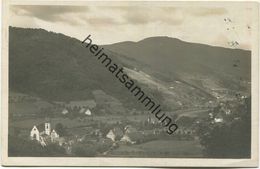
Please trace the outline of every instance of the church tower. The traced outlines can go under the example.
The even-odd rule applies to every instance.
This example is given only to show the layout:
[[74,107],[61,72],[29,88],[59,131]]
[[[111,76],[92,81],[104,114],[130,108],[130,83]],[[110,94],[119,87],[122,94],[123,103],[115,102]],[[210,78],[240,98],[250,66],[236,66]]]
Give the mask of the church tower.
[[50,123],[45,123],[45,134],[50,135],[51,131]]

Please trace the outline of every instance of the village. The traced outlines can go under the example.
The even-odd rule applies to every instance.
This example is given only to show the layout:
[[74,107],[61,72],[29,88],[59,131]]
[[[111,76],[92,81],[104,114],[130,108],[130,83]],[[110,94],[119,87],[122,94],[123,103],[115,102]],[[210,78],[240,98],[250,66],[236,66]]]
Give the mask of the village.
[[[174,137],[170,136],[166,134],[163,127],[155,120],[150,117],[149,116],[145,122],[134,123],[129,121],[118,121],[117,123],[109,125],[102,124],[86,126],[71,128],[67,128],[63,124],[59,123],[54,125],[49,122],[47,122],[36,125],[33,126],[30,132],[30,140],[36,141],[43,147],[47,146],[51,144],[56,144],[64,148],[66,152],[66,154],[71,155],[76,151],[72,149],[77,145],[83,144],[90,144],[95,145],[98,150],[99,148],[99,155],[106,155],[110,152],[118,148],[122,145],[132,145],[145,143],[150,141],[162,139],[173,140],[192,140],[196,138],[194,135],[194,129],[188,127],[179,129],[176,133]],[[92,118],[91,111],[88,109],[84,115],[88,116],[80,120],[89,121],[85,118]]]
[[[31,105],[35,104],[39,107],[41,107],[39,112],[31,111],[27,108],[24,113],[21,108],[17,113],[14,109],[10,118],[11,122],[10,131],[17,129],[19,126],[19,132],[15,131],[14,136],[28,141],[37,142],[38,145],[44,148],[54,144],[64,148],[66,155],[71,156],[78,154],[77,150],[80,150],[87,145],[89,146],[84,155],[84,152],[81,156],[88,155],[90,147],[96,153],[92,155],[104,156],[113,154],[115,150],[125,146],[138,145],[158,140],[192,140],[196,139],[192,124],[179,128],[173,136],[169,136],[165,131],[165,129],[159,121],[149,116],[149,112],[134,109],[127,112],[130,115],[126,117],[124,114],[112,114],[105,112],[104,108],[99,108],[94,100],[76,101],[71,101],[67,103],[61,102],[52,102],[51,104],[46,102],[41,99],[26,95],[19,94],[15,94],[9,97],[12,104],[22,104],[20,103]],[[187,121],[187,118],[180,118],[179,121]],[[21,112],[25,115],[20,116]],[[171,117],[177,119],[177,116]]]
[[[29,113],[22,118],[19,114],[14,111],[11,120],[10,133],[14,130],[13,134],[15,138],[22,139],[29,142],[33,142],[45,149],[53,145],[60,147],[64,150],[64,156],[120,156],[124,155],[137,156],[145,156],[151,149],[150,156],[152,153],[153,156],[162,155],[163,152],[152,151],[155,146],[162,146],[164,142],[167,150],[165,156],[171,154],[176,148],[174,144],[182,144],[187,141],[188,146],[196,146],[199,155],[201,150],[199,143],[199,138],[197,128],[206,119],[212,123],[225,123],[231,120],[229,118],[234,116],[233,108],[236,106],[232,104],[219,103],[217,106],[203,110],[199,110],[189,109],[188,111],[199,115],[191,116],[183,111],[171,114],[171,116],[179,126],[173,135],[169,135],[164,131],[166,130],[158,120],[153,118],[148,112],[134,109],[127,112],[130,115],[118,114],[112,114],[106,113],[105,116],[99,112],[104,112],[104,108],[99,109],[95,101],[93,100],[62,102],[51,102],[52,107],[46,102],[40,99],[29,96],[20,95],[13,97],[9,100],[14,104],[28,103],[42,105],[39,113]],[[142,150],[147,146],[149,150]],[[172,147],[167,149],[167,144]],[[238,121],[240,117],[236,117]],[[14,119],[19,118],[19,120]]]

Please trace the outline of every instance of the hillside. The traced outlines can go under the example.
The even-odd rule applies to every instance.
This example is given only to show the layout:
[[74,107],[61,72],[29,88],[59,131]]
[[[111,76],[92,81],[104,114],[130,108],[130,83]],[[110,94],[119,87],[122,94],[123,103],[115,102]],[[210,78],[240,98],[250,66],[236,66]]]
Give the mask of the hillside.
[[65,101],[87,99],[94,98],[91,91],[98,90],[102,90],[109,95],[117,98],[121,101],[129,105],[133,104],[134,98],[129,98],[129,92],[120,83],[115,80],[113,75],[104,68],[93,56],[90,52],[83,47],[80,41],[73,38],[68,37],[64,35],[46,31],[42,29],[32,29],[14,28],[10,27],[9,56],[9,83],[10,91],[25,93],[34,96],[40,97],[52,101]]
[[[113,61],[124,66],[129,76],[136,80],[144,90],[156,99],[169,110],[173,110],[183,107],[203,107],[209,100],[213,100],[224,91],[231,91],[249,93],[250,89],[250,52],[236,49],[228,49],[184,42],[177,39],[165,37],[153,37],[137,42],[124,42],[105,46],[110,57],[112,57]],[[111,105],[121,105],[131,109],[135,108],[140,109],[144,106],[137,103],[136,98],[131,96],[129,92],[106,68],[96,60],[90,52],[84,48],[79,40],[64,35],[46,31],[42,29],[27,29],[10,27],[9,54],[9,83],[10,91],[25,93],[29,95],[43,98],[52,101],[63,101],[96,99],[92,91],[100,91],[107,94],[111,99]]]
[[[166,37],[152,37],[136,42],[123,42],[110,45],[105,45],[105,47],[119,54],[125,55],[128,59],[123,58],[127,62],[131,62],[135,61],[150,66],[148,67],[143,65],[137,68],[155,75],[159,78],[163,76],[167,78],[168,81],[172,81],[175,77],[179,79],[203,88],[226,88],[234,90],[249,90],[244,85],[240,85],[241,82],[247,82],[251,81],[251,53],[252,52],[238,49],[232,49],[185,42],[178,39]],[[211,83],[209,87],[207,83]]]

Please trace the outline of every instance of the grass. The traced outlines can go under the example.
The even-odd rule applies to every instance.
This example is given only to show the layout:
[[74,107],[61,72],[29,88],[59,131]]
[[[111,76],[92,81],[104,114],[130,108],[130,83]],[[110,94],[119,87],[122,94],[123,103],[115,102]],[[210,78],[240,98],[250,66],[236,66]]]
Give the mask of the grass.
[[203,157],[202,152],[202,148],[199,143],[198,141],[187,141],[167,140],[155,140],[157,141],[153,141],[137,145],[123,145],[121,146],[117,149],[111,152],[112,157],[113,156],[121,156],[142,157],[156,157],[161,158],[159,157],[166,158],[189,158]]
[[49,119],[40,118],[36,118],[34,119],[27,119],[23,120],[15,121],[11,123],[12,126],[21,128],[26,129],[30,129],[34,126],[32,125],[37,125],[46,122],[50,122],[53,128],[57,123],[61,123],[66,127],[70,128],[79,126],[88,125],[88,122],[82,122],[76,119],[71,120],[66,118],[52,118],[48,120]]
[[[65,127],[70,128],[82,126],[87,126],[98,121],[101,122],[109,124],[113,124],[120,121],[124,119],[126,119],[126,117],[121,115],[109,115],[105,116],[97,116],[85,117],[86,119],[85,121],[81,121],[76,118],[77,119],[70,119],[61,117],[49,118],[51,119],[37,118],[26,119],[20,120],[10,121],[11,126],[12,126],[25,129],[30,129],[34,126],[32,125],[37,125],[46,122],[50,122],[52,126],[54,126],[58,123],[62,123]],[[146,115],[132,115],[127,117],[127,119],[131,121],[140,121],[145,120],[149,117]]]

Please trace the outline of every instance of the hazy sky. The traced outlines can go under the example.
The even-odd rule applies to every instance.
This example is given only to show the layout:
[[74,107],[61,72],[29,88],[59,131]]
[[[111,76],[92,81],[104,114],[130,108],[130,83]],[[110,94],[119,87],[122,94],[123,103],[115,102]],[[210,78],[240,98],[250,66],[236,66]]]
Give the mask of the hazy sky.
[[63,6],[29,5],[20,5],[12,6],[10,12],[10,25],[19,27],[42,28],[51,31],[58,32],[82,40],[90,33],[94,42],[98,44],[107,44],[125,41],[138,41],[147,37],[158,36],[167,36],[181,39],[185,41],[194,42],[219,46],[230,47],[231,42],[239,42],[237,48],[250,49],[250,42],[252,10],[246,4],[240,5],[233,5],[226,7],[221,6],[205,5],[201,6],[195,5],[184,6],[164,5],[157,6],[156,3],[149,4],[133,3],[130,5],[124,4],[104,5],[100,5],[78,6]]

